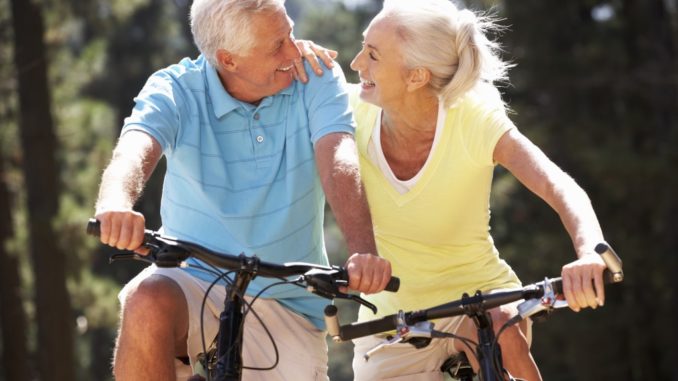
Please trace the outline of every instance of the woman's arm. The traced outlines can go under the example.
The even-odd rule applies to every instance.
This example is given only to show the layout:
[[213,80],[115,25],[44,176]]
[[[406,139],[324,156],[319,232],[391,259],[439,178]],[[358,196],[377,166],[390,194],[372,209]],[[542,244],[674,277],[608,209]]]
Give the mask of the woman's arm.
[[494,150],[494,160],[507,169],[524,185],[551,206],[558,214],[573,243],[578,259],[564,266],[562,272],[564,294],[571,308],[576,311],[588,307],[594,308],[604,303],[604,291],[602,275],[605,266],[600,256],[595,253],[594,248],[597,244],[604,241],[602,230],[587,194],[574,180],[556,165],[535,145],[515,128],[502,135]]

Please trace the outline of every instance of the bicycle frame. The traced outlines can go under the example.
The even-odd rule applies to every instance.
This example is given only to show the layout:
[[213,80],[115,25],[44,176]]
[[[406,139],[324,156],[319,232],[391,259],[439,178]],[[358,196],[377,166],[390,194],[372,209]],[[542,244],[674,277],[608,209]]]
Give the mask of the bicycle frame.
[[[329,333],[336,343],[383,332],[396,330],[396,338],[389,340],[389,343],[400,342],[409,338],[449,338],[453,335],[433,330],[430,322],[428,327],[421,324],[436,319],[464,315],[471,317],[476,324],[478,336],[477,353],[481,381],[503,381],[504,370],[499,345],[496,341],[489,310],[502,305],[525,299],[518,307],[518,314],[508,321],[507,326],[537,314],[547,313],[556,308],[567,307],[567,301],[557,299],[556,294],[562,294],[562,281],[559,277],[546,280],[516,289],[483,294],[478,290],[474,296],[464,294],[461,299],[427,309],[408,312],[399,311],[398,313],[374,320],[342,326],[338,324],[336,307],[331,305],[325,309],[325,318]],[[622,262],[614,251],[607,244],[601,243],[595,249],[607,266],[604,275],[605,283],[617,283],[623,280]],[[368,352],[370,355],[387,343]]]
[[[348,274],[345,269],[337,266],[326,266],[308,263],[297,262],[278,264],[261,261],[257,256],[235,255],[214,252],[199,245],[165,236],[146,229],[143,246],[150,249],[149,255],[144,256],[131,252],[127,252],[113,255],[110,260],[131,259],[154,263],[159,267],[177,267],[191,256],[221,268],[234,270],[233,282],[228,286],[224,302],[224,308],[219,317],[219,332],[217,340],[217,358],[215,378],[211,377],[210,361],[207,359],[206,370],[208,380],[221,381],[237,381],[241,379],[243,367],[242,355],[244,314],[243,309],[245,303],[243,298],[250,283],[256,276],[277,277],[300,276],[294,283],[304,283],[310,292],[328,299],[342,298],[355,301],[371,309],[376,313],[376,307],[358,296],[341,292],[339,288],[348,287]],[[100,235],[99,221],[90,218],[87,225],[87,233],[96,236]],[[399,287],[399,279],[392,276],[385,290],[395,292]]]

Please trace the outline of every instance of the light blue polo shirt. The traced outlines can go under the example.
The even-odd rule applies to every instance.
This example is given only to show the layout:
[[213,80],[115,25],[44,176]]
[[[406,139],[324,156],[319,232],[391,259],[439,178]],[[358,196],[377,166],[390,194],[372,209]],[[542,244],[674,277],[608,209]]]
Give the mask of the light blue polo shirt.
[[[161,206],[163,229],[166,234],[224,253],[256,255],[263,260],[278,263],[298,261],[328,264],[323,237],[324,197],[315,162],[314,145],[321,137],[331,133],[354,133],[354,122],[350,112],[343,74],[337,64],[334,70],[326,69],[323,76],[310,75],[308,84],[296,82],[277,94],[265,98],[256,106],[236,100],[225,91],[214,68],[201,56],[196,60],[184,59],[179,63],[153,73],[135,100],[136,104],[130,117],[126,118],[122,133],[133,130],[145,131],[159,142],[167,159]],[[283,285],[272,287],[264,292],[264,297],[274,298],[289,308],[307,317],[319,328],[323,329],[322,309],[329,302],[295,286]],[[276,280],[257,276],[249,287],[248,294],[254,295]],[[213,281],[214,275],[188,268],[190,273],[204,280]]]

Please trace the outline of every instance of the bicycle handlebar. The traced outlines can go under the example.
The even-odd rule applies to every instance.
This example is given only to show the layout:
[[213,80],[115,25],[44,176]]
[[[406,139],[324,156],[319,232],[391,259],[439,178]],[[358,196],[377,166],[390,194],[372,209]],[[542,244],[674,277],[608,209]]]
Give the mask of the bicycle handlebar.
[[[562,294],[562,278],[550,278],[521,288],[484,294],[479,291],[472,297],[465,293],[461,299],[427,309],[389,315],[379,319],[340,326],[337,317],[337,307],[329,304],[325,309],[325,319],[329,335],[336,341],[345,341],[357,338],[395,330],[399,324],[412,325],[421,322],[439,318],[450,317],[473,313],[473,311],[484,311],[522,299],[538,299],[544,297],[546,289],[551,294]],[[617,283],[623,281],[622,263],[618,256],[607,244],[601,243],[596,246],[595,250],[603,259],[607,266],[604,277],[605,283]]]
[[[299,262],[293,262],[278,264],[259,260],[256,256],[237,255],[215,252],[197,244],[166,236],[151,230],[145,230],[142,246],[149,248],[151,252],[146,257],[136,254],[127,254],[117,258],[141,259],[145,258],[160,267],[178,267],[184,261],[190,257],[194,257],[215,266],[231,270],[240,270],[245,267],[250,268],[255,275],[270,277],[285,277],[303,274],[308,285],[313,288],[312,292],[324,297],[331,299],[337,296],[336,288],[348,285],[348,273],[345,268],[337,266],[328,266]],[[100,222],[92,217],[87,223],[87,234],[100,237]],[[385,290],[395,292],[399,289],[400,279],[392,276]]]

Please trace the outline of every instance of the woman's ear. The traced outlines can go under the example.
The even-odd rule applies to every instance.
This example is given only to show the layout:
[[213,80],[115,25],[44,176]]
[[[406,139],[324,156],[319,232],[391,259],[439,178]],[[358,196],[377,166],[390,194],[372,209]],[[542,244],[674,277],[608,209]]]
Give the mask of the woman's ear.
[[417,67],[417,68],[410,70],[407,87],[407,91],[414,91],[419,89],[429,84],[431,78],[431,74],[429,70],[421,67]]
[[236,71],[237,67],[237,64],[234,59],[233,55],[229,52],[223,49],[219,49],[216,53],[216,58],[220,68],[227,71],[232,72]]

